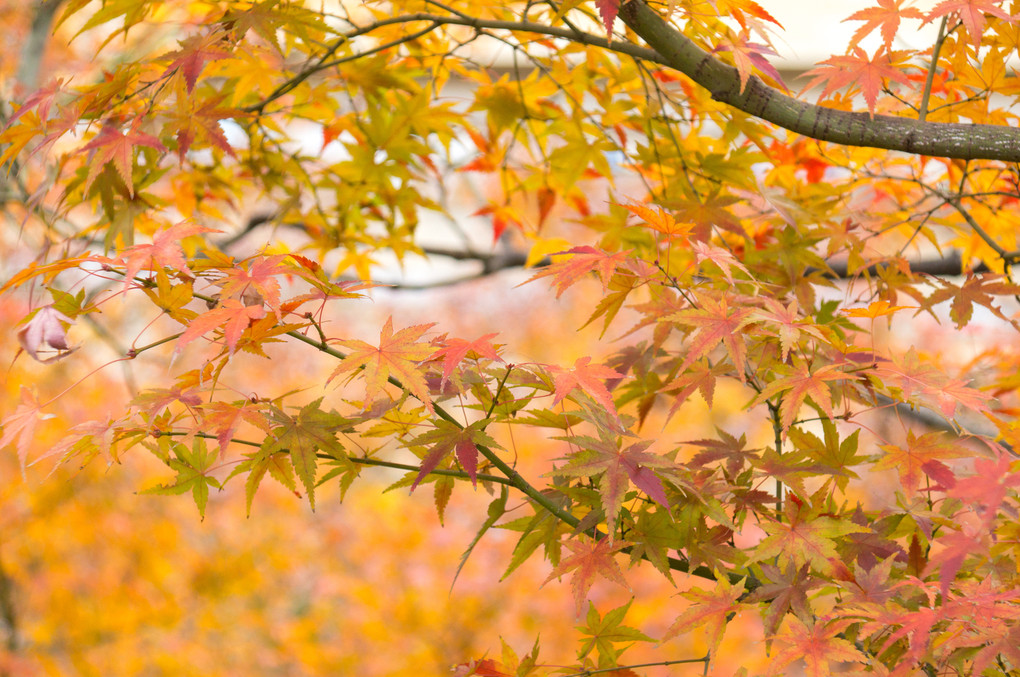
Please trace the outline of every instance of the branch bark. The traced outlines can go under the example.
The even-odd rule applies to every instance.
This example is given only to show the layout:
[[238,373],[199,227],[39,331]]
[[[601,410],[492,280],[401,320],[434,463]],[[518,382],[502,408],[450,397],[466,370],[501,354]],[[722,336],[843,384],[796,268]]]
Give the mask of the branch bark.
[[974,160],[996,160],[1020,162],[1020,129],[998,125],[926,122],[908,118],[841,111],[797,100],[767,85],[753,75],[742,91],[738,71],[707,53],[670,25],[642,0],[626,0],[620,5],[619,18],[661,56],[661,62],[683,73],[712,94],[713,99],[793,132],[818,140],[847,145],[900,151],[912,154]]

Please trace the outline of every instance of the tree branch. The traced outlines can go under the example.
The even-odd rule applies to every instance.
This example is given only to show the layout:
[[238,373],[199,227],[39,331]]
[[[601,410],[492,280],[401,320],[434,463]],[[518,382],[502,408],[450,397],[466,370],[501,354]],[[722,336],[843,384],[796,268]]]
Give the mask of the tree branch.
[[818,140],[847,145],[900,151],[912,154],[963,159],[999,160],[1020,163],[1020,129],[997,125],[925,122],[907,118],[841,111],[797,100],[767,85],[753,74],[742,91],[737,69],[722,62],[703,50],[670,25],[643,0],[629,0],[621,3],[618,17],[662,57],[656,60],[683,73],[712,94],[713,99],[788,130]]

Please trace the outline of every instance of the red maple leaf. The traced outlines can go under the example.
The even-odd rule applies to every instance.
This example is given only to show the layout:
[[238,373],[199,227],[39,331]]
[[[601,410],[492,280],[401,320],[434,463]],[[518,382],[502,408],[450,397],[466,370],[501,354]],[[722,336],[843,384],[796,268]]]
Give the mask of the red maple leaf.
[[181,49],[165,56],[174,59],[163,73],[162,78],[179,70],[185,81],[187,92],[192,92],[199,76],[204,68],[206,62],[214,61],[231,56],[226,51],[214,46],[222,40],[223,35],[215,33],[203,36],[191,36],[180,43]]
[[909,76],[895,65],[907,57],[908,53],[904,51],[889,51],[882,45],[870,59],[864,50],[855,46],[852,55],[835,56],[819,63],[820,67],[809,70],[803,76],[815,76],[803,89],[810,89],[827,82],[819,98],[823,99],[831,93],[844,87],[859,88],[867,103],[870,115],[874,115],[878,95],[885,85],[886,79],[910,85]]
[[257,320],[266,316],[266,309],[260,305],[245,305],[236,299],[224,299],[221,306],[201,314],[190,321],[186,329],[178,340],[175,355],[183,351],[187,344],[213,330],[222,328],[228,351],[232,355],[241,336],[253,320]]
[[562,560],[543,583],[543,585],[554,579],[571,572],[571,583],[576,609],[577,617],[580,617],[585,597],[598,576],[605,578],[625,588],[630,589],[621,569],[614,557],[615,553],[632,544],[625,541],[612,542],[605,537],[597,541],[589,538],[567,540],[565,544],[572,551],[572,555]]
[[618,14],[621,2],[627,0],[596,0],[596,5],[598,9],[604,25],[607,31],[608,38],[612,40],[612,31],[615,20]]
[[574,389],[579,388],[604,407],[613,417],[618,419],[617,411],[611,395],[605,384],[606,379],[620,378],[624,375],[608,367],[597,365],[590,365],[591,357],[581,357],[576,360],[573,369],[566,369],[553,365],[546,366],[553,374],[555,388],[553,406],[559,403],[571,393]]
[[427,360],[433,351],[432,345],[417,342],[420,337],[432,327],[434,323],[411,326],[394,333],[391,316],[380,331],[380,341],[378,346],[359,340],[345,340],[340,343],[352,350],[327,379],[327,383],[343,374],[349,374],[348,382],[362,369],[366,382],[366,405],[372,401],[388,382],[406,389],[424,404],[431,414],[433,408],[426,379],[418,364]]
[[989,528],[996,517],[1000,508],[1009,494],[1009,490],[1020,487],[1020,472],[1012,471],[1012,459],[1001,452],[996,460],[980,458],[975,460],[975,474],[959,480],[947,490],[948,495],[962,500],[978,507],[984,523]]
[[107,163],[111,163],[127,187],[130,194],[134,195],[132,171],[134,146],[144,145],[165,153],[166,148],[157,138],[139,131],[140,119],[134,122],[126,134],[122,132],[113,124],[106,124],[94,139],[83,147],[81,151],[90,151],[88,163],[90,168],[82,191],[87,194],[91,185]]
[[497,353],[495,348],[490,341],[498,333],[489,333],[473,341],[456,338],[448,339],[444,346],[430,356],[429,360],[443,359],[443,375],[440,387],[441,391],[445,387],[454,370],[465,358],[469,352],[473,351],[478,354],[494,361],[504,362]]

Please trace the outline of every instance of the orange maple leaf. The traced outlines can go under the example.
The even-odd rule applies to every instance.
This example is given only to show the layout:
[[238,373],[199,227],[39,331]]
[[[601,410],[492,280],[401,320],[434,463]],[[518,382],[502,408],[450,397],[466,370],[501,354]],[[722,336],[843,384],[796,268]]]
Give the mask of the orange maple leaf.
[[387,382],[406,389],[424,404],[430,413],[434,411],[425,377],[418,364],[427,360],[434,351],[432,345],[416,342],[434,323],[411,326],[394,333],[391,316],[382,329],[378,347],[360,340],[345,340],[340,343],[352,350],[327,379],[328,383],[342,374],[349,373],[348,381],[354,378],[358,370],[364,370],[366,385],[366,406]]
[[886,50],[890,50],[901,20],[905,18],[916,19],[923,19],[924,15],[916,8],[902,6],[905,0],[878,0],[878,6],[860,10],[842,21],[862,21],[866,23],[857,29],[851,38],[850,45],[856,47],[861,39],[879,27]]
[[733,586],[726,575],[717,575],[717,585],[709,591],[695,589],[681,594],[692,603],[671,625],[662,639],[662,642],[703,625],[707,626],[709,649],[714,653],[722,639],[727,623],[734,613],[740,609],[740,598],[745,593],[744,580]]
[[665,319],[696,328],[688,338],[689,342],[687,355],[681,367],[681,372],[714,349],[720,342],[724,344],[732,359],[736,372],[742,381],[746,379],[746,348],[740,330],[753,320],[752,308],[746,307],[731,308],[726,298],[722,296],[718,301],[707,296],[699,299],[700,308],[685,309],[669,315]]
[[965,457],[971,454],[956,441],[949,440],[940,432],[926,433],[918,437],[909,430],[905,447],[897,445],[884,445],[880,447],[887,454],[873,465],[875,469],[895,469],[899,475],[901,484],[908,493],[912,494],[917,490],[920,483],[922,472],[929,475],[950,472],[941,460]]
[[151,244],[131,246],[120,255],[125,264],[125,287],[129,286],[138,272],[144,268],[150,270],[156,267],[169,267],[179,271],[191,274],[180,243],[185,238],[202,233],[220,231],[188,222],[182,222],[156,233]]
[[794,661],[803,660],[805,664],[805,674],[811,677],[829,677],[834,671],[834,664],[849,662],[857,664],[866,658],[856,649],[853,643],[841,636],[850,621],[836,621],[828,623],[818,620],[809,627],[795,615],[790,614],[784,631],[776,638],[783,647],[772,655],[767,675],[782,674],[784,668]]
[[835,56],[819,63],[820,67],[809,70],[803,76],[815,76],[803,89],[807,90],[827,82],[819,98],[823,99],[831,93],[844,87],[859,88],[867,103],[869,112],[873,117],[879,92],[883,89],[886,80],[910,85],[910,80],[906,73],[894,65],[905,59],[908,54],[906,51],[889,51],[882,45],[870,59],[864,50],[855,46],[852,55]]
[[221,297],[245,300],[253,295],[266,304],[276,315],[277,319],[281,319],[280,296],[280,285],[276,275],[292,273],[292,269],[283,264],[284,254],[266,257],[259,257],[248,262],[247,267],[240,265],[229,268],[224,271],[225,277],[216,283],[222,288]]
[[922,25],[949,14],[956,14],[965,26],[972,43],[975,47],[979,46],[987,23],[986,14],[1007,21],[1011,21],[1011,16],[999,7],[1003,0],[945,0],[931,10]]
[[799,410],[808,397],[830,418],[833,418],[831,394],[827,381],[843,380],[847,379],[847,374],[839,370],[838,365],[825,365],[813,371],[805,362],[799,362],[791,371],[789,375],[770,382],[759,394],[751,404],[759,404],[779,393],[783,393],[782,402],[780,408],[781,424],[785,434],[793,423]]
[[603,406],[614,418],[618,419],[617,411],[611,395],[605,384],[606,379],[620,378],[624,375],[606,366],[590,365],[591,357],[581,357],[576,360],[573,369],[566,369],[553,365],[546,366],[553,374],[555,388],[553,406],[559,403],[571,393],[574,389],[579,388]]
[[618,266],[626,261],[631,249],[611,254],[605,251],[588,246],[579,246],[563,252],[558,252],[552,256],[573,255],[568,259],[555,262],[539,271],[522,285],[551,275],[553,286],[557,289],[556,298],[560,297],[564,291],[586,274],[597,271],[603,286],[603,291],[607,290],[610,281]]
[[597,541],[589,538],[567,540],[565,544],[574,554],[562,560],[543,583],[543,586],[550,581],[572,571],[571,582],[577,617],[581,616],[582,606],[587,593],[599,575],[629,590],[629,586],[618,563],[614,557],[615,553],[633,544],[625,541],[618,541],[611,543],[607,536]]

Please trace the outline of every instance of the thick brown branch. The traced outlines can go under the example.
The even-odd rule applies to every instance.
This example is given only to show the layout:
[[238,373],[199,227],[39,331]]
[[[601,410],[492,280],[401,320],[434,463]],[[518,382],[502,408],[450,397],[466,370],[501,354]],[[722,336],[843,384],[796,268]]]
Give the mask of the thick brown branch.
[[840,111],[800,101],[764,84],[759,78],[752,76],[742,92],[738,71],[707,53],[670,25],[642,0],[630,0],[621,4],[619,16],[630,28],[661,56],[661,61],[681,72],[709,91],[714,99],[791,131],[814,139],[846,145],[894,150],[913,154],[965,159],[1020,162],[1020,129],[994,125],[926,122],[906,118]]

